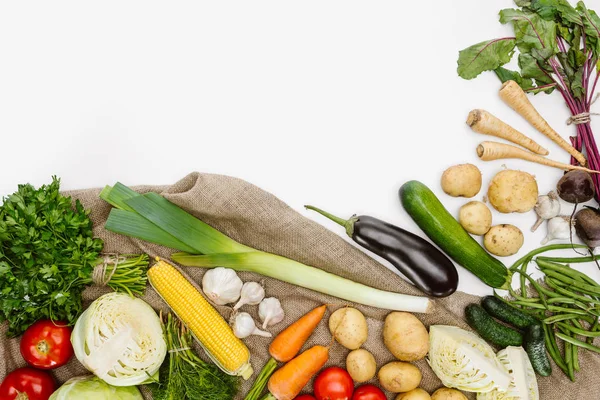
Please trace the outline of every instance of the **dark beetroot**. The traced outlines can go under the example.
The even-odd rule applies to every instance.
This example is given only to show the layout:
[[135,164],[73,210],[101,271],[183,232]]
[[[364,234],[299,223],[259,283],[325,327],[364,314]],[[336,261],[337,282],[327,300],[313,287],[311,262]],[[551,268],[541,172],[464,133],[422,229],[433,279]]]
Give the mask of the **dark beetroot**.
[[575,228],[578,236],[586,245],[592,249],[600,246],[600,211],[593,208],[586,207],[575,214]]
[[572,170],[563,175],[557,184],[557,191],[560,198],[567,202],[575,204],[580,204],[591,200],[595,194],[594,184],[591,175],[584,171],[576,170]]

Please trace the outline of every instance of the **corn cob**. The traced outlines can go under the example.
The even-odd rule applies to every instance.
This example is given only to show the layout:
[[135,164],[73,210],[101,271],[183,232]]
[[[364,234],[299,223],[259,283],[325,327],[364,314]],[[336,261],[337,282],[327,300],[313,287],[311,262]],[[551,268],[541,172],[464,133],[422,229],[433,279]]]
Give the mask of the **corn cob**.
[[247,380],[252,374],[253,370],[250,364],[250,352],[243,342],[235,336],[232,330],[227,323],[214,307],[212,307],[199,291],[174,267],[165,261],[160,260],[148,270],[148,278],[152,286],[188,328],[214,362],[225,372],[232,375],[238,375]]

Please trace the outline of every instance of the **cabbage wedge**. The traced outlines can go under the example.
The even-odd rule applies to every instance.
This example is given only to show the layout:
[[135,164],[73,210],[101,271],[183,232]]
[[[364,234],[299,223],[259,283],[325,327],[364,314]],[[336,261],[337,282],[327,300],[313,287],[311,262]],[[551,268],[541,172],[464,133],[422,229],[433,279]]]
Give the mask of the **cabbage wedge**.
[[108,293],[95,300],[76,322],[71,338],[76,357],[88,370],[107,383],[114,386],[129,386],[141,384],[157,373],[166,355],[167,347],[159,318],[154,310],[143,300],[119,293]]
[[506,393],[511,381],[511,377],[503,365],[498,359],[493,349],[485,341],[475,334],[453,326],[435,325],[430,327],[430,347],[428,362],[435,373],[445,386],[471,392],[483,393],[495,390]]
[[497,389],[487,393],[480,393],[476,396],[478,400],[539,400],[539,394],[536,375],[528,356],[523,347],[516,347],[510,346],[498,352],[497,356],[500,362],[505,366],[512,378],[511,382],[506,392],[499,392]]

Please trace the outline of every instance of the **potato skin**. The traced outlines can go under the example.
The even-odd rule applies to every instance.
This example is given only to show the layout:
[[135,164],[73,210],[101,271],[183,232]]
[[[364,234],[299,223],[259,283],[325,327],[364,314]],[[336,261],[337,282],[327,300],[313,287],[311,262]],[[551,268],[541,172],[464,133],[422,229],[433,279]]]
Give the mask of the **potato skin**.
[[492,214],[490,210],[483,202],[477,201],[471,201],[462,206],[459,211],[459,222],[464,229],[468,232],[475,235],[483,235],[488,232],[492,224]]
[[461,392],[455,389],[445,388],[440,388],[434,392],[431,396],[431,400],[468,400],[466,396]]
[[365,382],[371,379],[375,376],[377,367],[374,356],[366,350],[362,349],[358,349],[350,352],[346,359],[346,369],[352,378],[357,383]]
[[358,349],[367,339],[368,333],[368,329],[367,322],[363,314],[357,309],[349,307],[345,307],[337,310],[329,317],[329,330],[336,341],[346,348],[352,350]]
[[492,206],[500,212],[505,213],[517,212],[522,213],[527,212],[533,209],[537,202],[538,196],[538,188],[537,183],[533,175],[525,172],[513,170],[503,170],[496,174],[493,178],[488,189],[488,198]]
[[431,400],[431,398],[429,394],[424,390],[420,388],[416,388],[408,392],[399,394],[396,398],[395,400]]
[[397,361],[399,362],[391,362],[381,367],[378,373],[378,378],[381,385],[385,390],[395,393],[407,392],[418,387],[421,381],[422,377],[420,370],[415,366],[409,363]]
[[412,314],[404,312],[391,312],[385,319],[383,330],[384,344],[393,355],[398,359],[402,361],[414,361],[423,359],[429,350],[429,334],[423,323]]
[[499,256],[508,256],[516,254],[524,244],[524,236],[520,229],[513,225],[507,224],[493,226],[484,237],[484,246],[489,253]]
[[474,164],[461,164],[450,167],[443,172],[441,180],[441,185],[444,192],[449,195],[455,197],[465,197],[469,198],[475,196],[480,191],[482,184],[482,176],[480,171]]

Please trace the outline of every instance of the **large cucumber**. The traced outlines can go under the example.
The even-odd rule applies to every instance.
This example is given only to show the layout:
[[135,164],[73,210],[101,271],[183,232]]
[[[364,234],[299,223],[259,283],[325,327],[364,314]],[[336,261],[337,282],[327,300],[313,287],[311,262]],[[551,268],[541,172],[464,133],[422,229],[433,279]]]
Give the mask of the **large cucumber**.
[[492,316],[504,322],[521,329],[525,329],[532,325],[541,324],[540,320],[531,315],[525,313],[519,309],[512,306],[494,296],[487,296],[482,299],[481,304],[486,311]]
[[523,336],[515,330],[497,322],[478,304],[471,304],[466,307],[465,312],[467,323],[484,339],[489,342],[502,348],[509,346],[522,346],[523,342]]
[[446,254],[459,264],[474,274],[485,283],[494,288],[507,289],[510,283],[509,272],[503,263],[489,254],[471,237],[445,208],[432,191],[423,183],[416,181],[409,181],[400,188],[399,194],[402,205],[411,217],[433,242],[439,246]]

